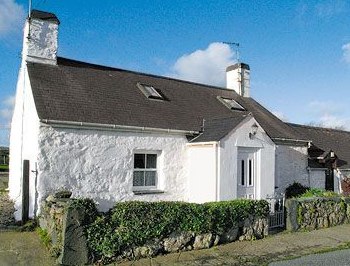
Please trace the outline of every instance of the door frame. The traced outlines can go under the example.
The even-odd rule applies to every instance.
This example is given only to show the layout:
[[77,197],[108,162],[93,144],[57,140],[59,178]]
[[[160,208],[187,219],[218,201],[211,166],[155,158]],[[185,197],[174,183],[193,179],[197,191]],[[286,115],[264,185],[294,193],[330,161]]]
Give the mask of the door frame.
[[[241,194],[245,194],[240,191],[240,189],[246,189],[246,190],[252,187],[253,193],[253,199],[258,199],[260,196],[259,190],[260,182],[260,150],[259,148],[249,147],[239,147],[237,148],[237,152],[236,165],[237,163],[236,174],[237,178],[236,183],[236,192],[237,198],[243,198]],[[241,156],[243,154],[247,154],[248,157],[250,153],[251,154],[253,155],[253,173],[254,171],[253,180],[253,185],[251,186],[247,185],[249,176],[245,176],[245,184],[243,187],[241,184],[241,173],[240,169],[241,165],[240,166]],[[249,193],[245,193],[246,196]],[[247,173],[249,171],[246,171],[246,175]]]

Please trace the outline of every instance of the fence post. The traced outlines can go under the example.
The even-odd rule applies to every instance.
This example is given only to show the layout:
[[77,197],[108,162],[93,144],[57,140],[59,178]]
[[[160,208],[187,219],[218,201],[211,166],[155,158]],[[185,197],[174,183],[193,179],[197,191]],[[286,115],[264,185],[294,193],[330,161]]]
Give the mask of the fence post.
[[23,160],[23,165],[22,184],[22,222],[23,224],[28,221],[29,217],[29,169],[30,171],[29,166],[30,168],[29,160]]

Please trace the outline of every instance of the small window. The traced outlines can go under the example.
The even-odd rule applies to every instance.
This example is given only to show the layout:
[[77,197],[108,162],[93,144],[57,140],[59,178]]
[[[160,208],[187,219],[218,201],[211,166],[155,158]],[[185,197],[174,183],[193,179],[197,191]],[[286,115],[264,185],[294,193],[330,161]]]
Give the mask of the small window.
[[157,186],[157,154],[143,153],[135,153],[134,156],[134,162],[133,183],[133,187],[137,189],[143,189],[156,188]]
[[251,159],[249,159],[249,173],[248,186],[253,186],[253,163]]
[[241,162],[241,185],[244,186],[245,184],[245,162],[243,159]]
[[157,89],[150,85],[140,84],[142,83],[137,83],[137,86],[146,97],[152,99],[164,100],[164,98],[161,94]]
[[245,110],[245,108],[233,99],[229,98],[224,98],[219,96],[217,97],[220,102],[221,102],[227,107],[232,110],[246,111]]

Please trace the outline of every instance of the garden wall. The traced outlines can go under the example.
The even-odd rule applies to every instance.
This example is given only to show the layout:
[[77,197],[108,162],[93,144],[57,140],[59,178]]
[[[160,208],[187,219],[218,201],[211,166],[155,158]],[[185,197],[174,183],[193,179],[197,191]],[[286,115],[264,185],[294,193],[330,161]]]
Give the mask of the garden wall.
[[95,261],[106,263],[121,260],[155,256],[161,254],[197,249],[209,248],[218,244],[232,242],[238,240],[249,240],[262,238],[268,235],[268,205],[266,201],[242,200],[201,204],[178,202],[126,202],[118,203],[109,212],[97,214],[96,209],[91,200],[75,199],[65,199],[49,196],[44,204],[40,224],[50,241],[51,250],[58,258],[58,263],[66,265],[80,265]]
[[286,200],[287,218],[287,230],[293,231],[302,230],[313,230],[321,228],[325,228],[350,222],[350,198],[332,197],[315,197],[313,198],[295,198]]

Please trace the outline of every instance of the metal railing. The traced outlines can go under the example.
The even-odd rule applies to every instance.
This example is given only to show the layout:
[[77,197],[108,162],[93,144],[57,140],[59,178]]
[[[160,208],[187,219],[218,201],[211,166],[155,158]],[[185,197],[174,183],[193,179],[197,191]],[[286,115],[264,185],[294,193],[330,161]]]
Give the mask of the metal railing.
[[273,195],[268,195],[266,198],[270,206],[269,223],[269,229],[279,228],[283,228],[285,225],[285,195],[282,193],[276,193]]

